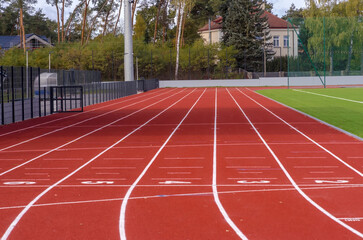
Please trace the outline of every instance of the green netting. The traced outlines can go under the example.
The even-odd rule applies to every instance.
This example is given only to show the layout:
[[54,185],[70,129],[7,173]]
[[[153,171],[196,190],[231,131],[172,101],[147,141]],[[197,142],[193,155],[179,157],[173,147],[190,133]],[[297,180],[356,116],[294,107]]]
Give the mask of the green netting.
[[363,17],[322,17],[320,18],[288,19],[288,31],[287,35],[291,37],[293,32],[298,40],[298,52],[293,53],[291,47],[289,48],[288,69],[288,77],[318,76],[323,85],[325,85],[325,76],[340,76],[363,75]]

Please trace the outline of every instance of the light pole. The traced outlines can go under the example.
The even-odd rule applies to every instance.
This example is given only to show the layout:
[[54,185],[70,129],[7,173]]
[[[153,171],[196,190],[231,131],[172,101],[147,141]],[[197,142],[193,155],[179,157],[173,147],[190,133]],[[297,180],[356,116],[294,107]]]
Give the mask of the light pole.
[[125,36],[124,65],[124,69],[125,81],[134,81],[134,76],[133,55],[133,47],[132,32],[131,7],[131,3],[133,3],[133,0],[125,0],[124,17],[125,25],[125,32],[124,36]]
[[29,94],[29,84],[28,69],[28,64],[29,66],[28,61],[28,53],[29,49],[26,49],[26,93],[28,98]]
[[49,74],[51,70],[51,55],[52,51],[50,51],[49,54]]

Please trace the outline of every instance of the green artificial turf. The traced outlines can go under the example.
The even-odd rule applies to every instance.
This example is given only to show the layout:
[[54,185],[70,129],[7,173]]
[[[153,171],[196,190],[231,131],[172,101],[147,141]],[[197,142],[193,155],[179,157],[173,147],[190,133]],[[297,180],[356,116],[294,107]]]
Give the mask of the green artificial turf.
[[[306,113],[310,115],[358,136],[363,138],[363,88],[338,88],[334,89],[302,89],[297,91],[290,89],[282,89],[260,90],[259,93],[275,100],[296,109]],[[304,92],[308,92],[320,94],[357,101],[362,102],[362,103],[351,102],[340,99],[335,99],[327,97],[310,94]]]

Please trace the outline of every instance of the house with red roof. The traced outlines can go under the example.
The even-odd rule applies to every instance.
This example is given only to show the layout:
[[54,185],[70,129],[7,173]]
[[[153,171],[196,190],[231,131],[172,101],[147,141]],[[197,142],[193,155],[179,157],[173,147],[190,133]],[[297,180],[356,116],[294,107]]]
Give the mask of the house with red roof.
[[[271,46],[272,50],[275,52],[275,56],[287,56],[288,54],[291,56],[298,56],[298,39],[297,35],[290,26],[288,30],[288,25],[287,21],[280,18],[267,11],[265,11],[262,17],[267,16],[268,20],[269,30],[270,30],[271,40],[267,41],[265,45]],[[206,44],[212,43],[218,43],[222,41],[223,34],[222,30],[223,24],[223,17],[219,17],[199,29],[199,33],[204,40]],[[298,28],[295,27],[298,33]]]

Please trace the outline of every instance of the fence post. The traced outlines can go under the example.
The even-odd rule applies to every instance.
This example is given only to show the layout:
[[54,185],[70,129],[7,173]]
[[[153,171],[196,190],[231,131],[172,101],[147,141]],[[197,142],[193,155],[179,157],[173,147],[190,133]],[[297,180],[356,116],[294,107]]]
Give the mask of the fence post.
[[14,124],[15,120],[15,99],[14,84],[14,68],[12,65],[11,70],[11,81],[12,85],[11,83],[12,87],[12,121]]
[[191,50],[189,46],[189,69],[188,67],[189,70],[188,79],[191,80]]
[[43,116],[42,115],[42,110],[41,101],[40,96],[41,98],[40,94],[41,90],[40,92],[40,68],[38,68],[38,92],[39,100],[38,98],[39,102],[39,107],[38,105],[39,109],[39,117]]
[[1,87],[1,122],[3,126],[5,124],[4,113],[4,83],[3,72],[3,68],[1,65],[0,69],[0,73]]
[[22,121],[26,120],[25,119],[25,111],[24,107],[25,109],[24,102],[24,67],[21,67],[21,96],[22,112]]
[[31,113],[31,118],[34,118],[34,113],[33,109],[34,105],[33,104],[33,82],[32,78],[33,74],[33,69],[34,68],[30,67],[30,80],[29,78],[30,82],[30,97]]
[[209,49],[208,47],[207,56],[207,64],[208,62],[207,73],[208,79],[210,79],[210,54]]

